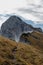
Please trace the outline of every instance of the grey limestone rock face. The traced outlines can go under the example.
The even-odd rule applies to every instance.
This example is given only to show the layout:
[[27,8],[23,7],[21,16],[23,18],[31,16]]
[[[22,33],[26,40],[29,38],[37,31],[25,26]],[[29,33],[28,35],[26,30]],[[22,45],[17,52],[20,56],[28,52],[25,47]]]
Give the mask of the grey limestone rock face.
[[34,29],[31,25],[27,24],[22,20],[18,17],[16,16],[12,16],[8,19],[6,19],[8,20],[4,22],[1,27],[2,35],[16,41],[17,42],[18,42],[20,37],[22,34],[22,33],[26,33],[30,32],[31,33]]

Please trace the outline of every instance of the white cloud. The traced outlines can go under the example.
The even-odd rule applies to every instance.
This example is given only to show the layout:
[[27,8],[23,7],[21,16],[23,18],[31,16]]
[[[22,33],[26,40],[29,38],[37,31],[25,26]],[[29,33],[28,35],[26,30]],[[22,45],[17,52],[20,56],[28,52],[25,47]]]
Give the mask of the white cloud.
[[[25,18],[26,19],[34,21],[34,23],[38,23],[36,22],[41,23],[43,23],[43,0],[0,0],[0,14],[6,15],[7,14],[11,14],[15,13],[13,14],[17,13],[16,14],[21,16]],[[2,17],[0,20],[0,26],[3,22],[4,21],[6,20],[5,17]],[[22,11],[17,10],[19,9],[22,9]],[[26,10],[23,10],[24,9]]]
[[[43,0],[26,0],[27,2],[27,7],[25,8],[21,8],[18,10],[24,13],[28,14],[28,18],[29,16],[28,20],[29,18],[35,22],[33,23],[43,23]],[[31,17],[31,15],[32,15],[32,16]]]
[[32,4],[39,5],[41,0],[27,0],[28,4]]
[[6,11],[4,10],[11,11],[12,9],[16,9],[21,8],[26,6],[26,4],[25,0],[0,0],[0,10],[1,12]]
[[[12,13],[15,13],[20,15],[20,13],[17,11],[19,8],[26,7],[26,3],[25,0],[0,0],[0,27],[5,20],[8,18],[4,17],[6,14],[12,14]],[[1,14],[3,14],[1,15]],[[3,16],[2,15],[3,15]]]

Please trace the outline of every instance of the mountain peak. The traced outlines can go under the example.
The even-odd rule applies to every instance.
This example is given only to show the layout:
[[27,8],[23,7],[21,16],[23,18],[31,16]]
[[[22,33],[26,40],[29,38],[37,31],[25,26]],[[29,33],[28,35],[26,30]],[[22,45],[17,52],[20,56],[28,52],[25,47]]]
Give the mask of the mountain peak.
[[[2,35],[9,38],[14,40],[18,42],[20,37],[23,33],[28,33],[29,32],[30,33],[34,31],[36,29],[32,27],[33,26],[26,23],[20,18],[17,16],[11,16],[11,17],[7,19],[8,20],[4,22],[1,27]],[[37,32],[37,29],[36,30]],[[38,29],[38,31],[39,31],[39,30]]]

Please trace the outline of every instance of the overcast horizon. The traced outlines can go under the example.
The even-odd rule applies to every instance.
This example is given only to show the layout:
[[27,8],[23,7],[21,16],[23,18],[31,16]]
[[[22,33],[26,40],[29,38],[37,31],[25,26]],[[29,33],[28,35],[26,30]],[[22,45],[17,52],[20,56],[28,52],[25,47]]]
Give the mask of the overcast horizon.
[[15,14],[19,16],[22,16],[24,19],[33,21],[35,24],[43,24],[43,0],[0,0],[0,27],[4,21],[10,16],[7,15],[14,15]]

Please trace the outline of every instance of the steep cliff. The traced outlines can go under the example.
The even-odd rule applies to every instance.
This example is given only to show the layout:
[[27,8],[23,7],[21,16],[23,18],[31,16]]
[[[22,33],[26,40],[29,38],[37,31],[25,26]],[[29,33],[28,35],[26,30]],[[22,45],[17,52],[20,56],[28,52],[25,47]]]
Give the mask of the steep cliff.
[[4,22],[1,27],[2,35],[9,38],[18,42],[20,37],[22,34],[23,33],[28,33],[29,32],[30,33],[34,31],[41,31],[41,29],[31,27],[33,26],[31,25],[30,25],[24,22],[23,20],[16,16],[12,16],[8,19],[6,19],[8,20]]

